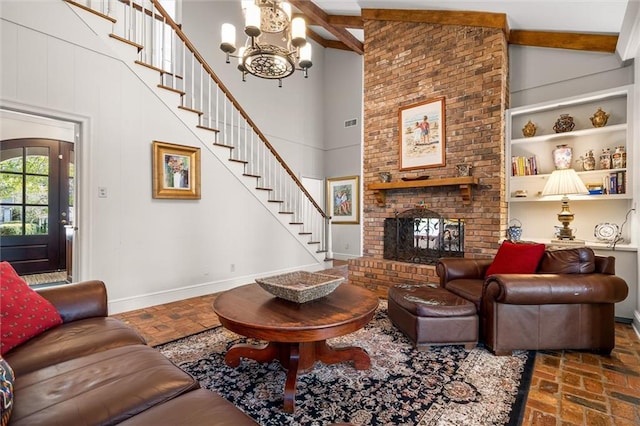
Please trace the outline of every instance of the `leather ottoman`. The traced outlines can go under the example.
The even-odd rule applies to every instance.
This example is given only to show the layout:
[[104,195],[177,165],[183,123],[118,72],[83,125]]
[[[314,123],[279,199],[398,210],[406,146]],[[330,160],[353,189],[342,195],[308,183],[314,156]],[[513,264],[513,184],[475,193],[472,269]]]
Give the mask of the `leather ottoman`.
[[419,350],[427,349],[431,346],[444,345],[463,344],[467,350],[475,347],[478,341],[478,315],[474,304],[436,285],[396,285],[388,289],[388,315],[393,324],[407,336]]

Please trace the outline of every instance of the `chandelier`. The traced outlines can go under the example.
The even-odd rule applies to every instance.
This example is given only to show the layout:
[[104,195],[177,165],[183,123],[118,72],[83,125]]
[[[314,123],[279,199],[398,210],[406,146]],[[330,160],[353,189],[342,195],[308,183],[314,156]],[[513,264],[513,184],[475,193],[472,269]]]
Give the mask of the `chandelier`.
[[236,51],[235,28],[232,24],[226,23],[222,25],[220,49],[226,53],[226,62],[230,63],[230,56],[238,58],[238,68],[241,72],[243,82],[247,73],[261,78],[278,80],[281,88],[283,79],[293,74],[296,69],[304,71],[304,77],[308,78],[308,69],[312,66],[311,57],[311,44],[306,42],[306,25],[304,19],[300,17],[291,18],[292,11],[290,3],[279,0],[241,1],[245,18],[245,25],[244,32],[248,37],[244,46],[240,47],[238,55],[231,55]]

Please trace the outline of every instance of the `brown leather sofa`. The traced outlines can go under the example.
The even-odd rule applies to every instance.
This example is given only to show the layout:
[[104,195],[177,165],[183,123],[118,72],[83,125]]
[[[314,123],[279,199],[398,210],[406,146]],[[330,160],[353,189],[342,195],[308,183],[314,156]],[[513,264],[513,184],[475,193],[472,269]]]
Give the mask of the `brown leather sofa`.
[[201,388],[194,378],[179,368],[157,350],[146,345],[144,338],[121,321],[108,317],[106,288],[102,281],[87,281],[78,283],[42,289],[38,292],[55,306],[63,320],[63,324],[52,328],[7,352],[4,357],[15,372],[14,405],[9,425],[155,425],[253,425],[257,423],[219,395]]
[[563,349],[586,350],[607,354],[614,348],[614,304],[625,299],[628,293],[627,283],[615,274],[615,258],[596,256],[590,248],[580,247],[560,250],[546,250],[535,274],[497,274],[484,277],[493,259],[441,258],[435,267],[440,280],[440,286],[474,303],[478,311],[480,319],[480,340],[496,354],[508,354],[515,350],[558,350]]

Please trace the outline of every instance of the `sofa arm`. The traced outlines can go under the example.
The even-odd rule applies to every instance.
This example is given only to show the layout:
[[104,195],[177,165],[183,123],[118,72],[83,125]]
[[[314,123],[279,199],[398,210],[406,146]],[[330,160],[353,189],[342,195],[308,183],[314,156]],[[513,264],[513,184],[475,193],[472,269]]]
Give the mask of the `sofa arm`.
[[616,303],[626,299],[628,292],[628,287],[625,281],[618,276],[605,274],[594,273],[592,274],[502,274],[490,275],[484,284],[483,295],[483,303],[493,301],[504,304],[523,305],[608,303]]
[[447,282],[457,279],[480,279],[484,280],[485,275],[488,268],[494,260],[490,259],[456,258],[452,257],[445,257],[439,259],[436,265],[436,272],[440,279],[440,286],[445,287]]
[[64,323],[87,318],[96,317],[108,317],[107,293],[104,282],[96,280],[91,280],[64,285],[39,289],[36,291],[54,305],[58,311]]

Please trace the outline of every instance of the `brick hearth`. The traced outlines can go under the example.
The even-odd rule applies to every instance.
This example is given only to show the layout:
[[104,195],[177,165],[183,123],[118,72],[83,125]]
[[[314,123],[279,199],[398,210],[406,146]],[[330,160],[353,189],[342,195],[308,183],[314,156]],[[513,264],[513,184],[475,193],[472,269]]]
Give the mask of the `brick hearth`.
[[[486,257],[494,254],[506,226],[504,155],[505,110],[508,106],[508,48],[505,36],[501,29],[452,25],[366,20],[364,24],[365,32],[363,185],[363,257],[349,261],[349,280],[377,291],[386,283],[416,280],[437,282],[434,266],[407,264],[383,259],[383,223],[385,218],[394,216],[394,212],[410,209],[421,203],[446,217],[465,218],[465,251],[467,257]],[[446,166],[399,172],[399,108],[442,96],[445,97]],[[472,203],[463,206],[458,187],[453,186],[387,190],[385,206],[378,205],[372,191],[366,189],[368,184],[379,181],[378,172],[389,171],[394,181],[407,177],[426,175],[433,179],[458,176],[456,166],[459,162],[473,164],[472,174],[480,178],[480,185],[473,188]]]

